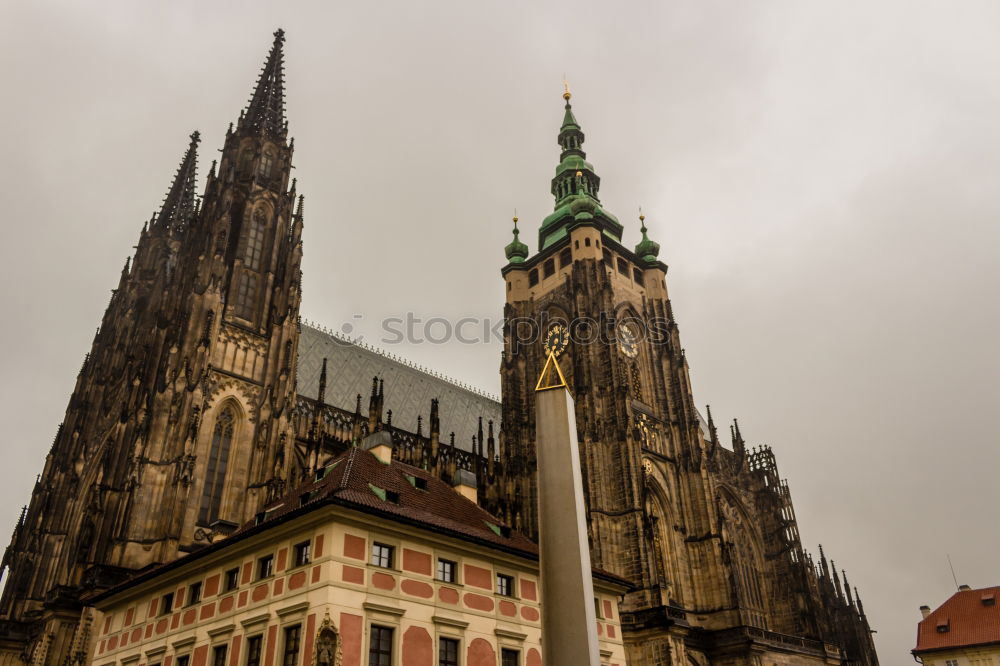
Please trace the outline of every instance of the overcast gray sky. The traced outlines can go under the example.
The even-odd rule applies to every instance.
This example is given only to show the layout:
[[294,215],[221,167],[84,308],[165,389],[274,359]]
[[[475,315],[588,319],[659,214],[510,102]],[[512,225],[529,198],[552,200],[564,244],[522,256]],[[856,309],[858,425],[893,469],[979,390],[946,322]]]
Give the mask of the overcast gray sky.
[[[202,130],[202,176],[249,93],[276,26],[285,27],[288,117],[296,143],[296,175],[306,200],[303,316],[336,329],[347,320],[377,343],[381,318],[411,311],[420,316],[500,316],[504,293],[499,272],[515,206],[534,250],[538,223],[553,207],[547,187],[557,161],[563,73],[570,81],[589,156],[602,180],[602,200],[626,225],[626,243],[636,243],[639,205],[670,269],[668,280],[699,403],[710,403],[720,422],[737,416],[750,442],[771,444],[792,490],[803,540],[812,552],[820,542],[862,592],[884,664],[909,664],[920,603],[940,604],[954,588],[945,555],[950,553],[961,583],[998,585],[998,354],[1000,209],[1000,5],[993,0],[741,0],[662,0],[658,2],[284,2],[5,2],[0,5],[3,158],[0,162],[0,269],[5,326],[0,329],[0,407],[8,454],[0,475],[0,536],[9,533],[62,417],[77,371],[143,220],[158,206],[193,128]],[[497,393],[499,345],[396,345],[391,351]]]

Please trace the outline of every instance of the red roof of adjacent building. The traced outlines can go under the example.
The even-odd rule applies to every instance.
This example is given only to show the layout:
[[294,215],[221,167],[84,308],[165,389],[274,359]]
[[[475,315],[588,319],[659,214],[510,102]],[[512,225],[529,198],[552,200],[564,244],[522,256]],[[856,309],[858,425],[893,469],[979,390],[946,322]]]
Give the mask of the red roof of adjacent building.
[[918,624],[917,645],[913,652],[915,653],[995,643],[1000,643],[1000,607],[996,604],[1000,593],[1000,586],[973,590],[962,590],[956,593]]
[[394,459],[389,463],[383,463],[370,452],[359,448],[351,448],[321,469],[316,480],[300,485],[284,497],[266,506],[261,512],[258,519],[244,525],[238,532],[246,531],[312,505],[331,501],[368,513],[380,514],[390,519],[412,522],[426,529],[438,530],[461,538],[470,538],[490,546],[503,548],[531,558],[537,558],[538,548],[536,544],[457,492],[449,485],[429,472]]

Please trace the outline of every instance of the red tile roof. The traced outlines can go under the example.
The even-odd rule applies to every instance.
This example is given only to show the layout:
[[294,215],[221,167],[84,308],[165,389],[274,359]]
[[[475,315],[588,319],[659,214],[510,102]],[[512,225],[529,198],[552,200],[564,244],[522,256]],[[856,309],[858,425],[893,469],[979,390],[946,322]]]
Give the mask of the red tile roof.
[[383,463],[370,452],[359,448],[351,448],[325,467],[326,472],[322,479],[298,486],[289,494],[265,507],[259,520],[245,524],[238,532],[243,532],[309,505],[330,502],[348,506],[367,513],[381,514],[390,519],[416,523],[422,527],[480,541],[487,545],[513,551],[531,558],[537,558],[538,549],[536,544],[508,526],[429,472],[395,460],[388,464]]
[[[914,653],[996,643],[1000,643],[1000,605],[996,604],[1000,596],[1000,586],[973,590],[965,590],[957,592],[918,624],[917,644]],[[990,598],[993,603],[987,603]]]

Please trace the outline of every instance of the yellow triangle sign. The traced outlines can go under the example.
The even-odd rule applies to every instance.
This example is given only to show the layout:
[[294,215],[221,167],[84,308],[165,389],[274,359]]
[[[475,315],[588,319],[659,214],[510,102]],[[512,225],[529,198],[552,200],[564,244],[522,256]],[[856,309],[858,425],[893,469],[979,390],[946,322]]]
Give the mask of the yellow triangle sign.
[[537,383],[535,391],[542,391],[560,388],[568,388],[564,377],[558,362],[554,354],[550,352]]

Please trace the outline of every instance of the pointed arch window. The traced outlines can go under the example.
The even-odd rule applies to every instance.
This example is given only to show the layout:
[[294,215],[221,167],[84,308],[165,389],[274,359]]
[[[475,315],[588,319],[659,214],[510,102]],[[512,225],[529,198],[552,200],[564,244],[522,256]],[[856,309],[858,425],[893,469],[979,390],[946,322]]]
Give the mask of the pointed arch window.
[[237,417],[235,409],[230,405],[222,410],[217,419],[213,434],[211,446],[206,467],[205,478],[199,515],[199,523],[203,525],[209,525],[220,517],[221,506],[226,473],[233,440]]

